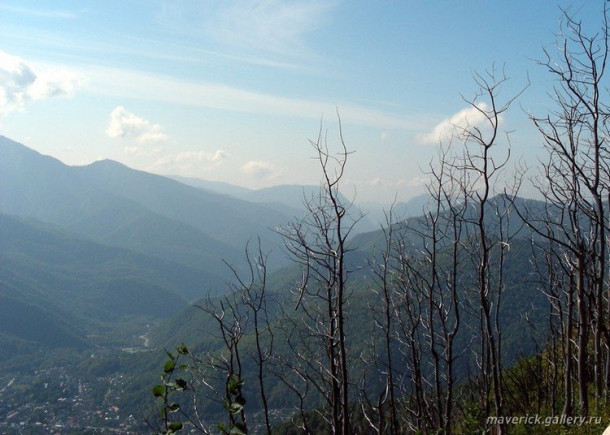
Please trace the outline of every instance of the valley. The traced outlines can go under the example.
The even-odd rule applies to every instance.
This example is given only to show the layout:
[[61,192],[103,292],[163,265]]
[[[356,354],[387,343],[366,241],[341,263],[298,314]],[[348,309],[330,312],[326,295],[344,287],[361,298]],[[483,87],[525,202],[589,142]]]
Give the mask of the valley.
[[[166,353],[183,342],[196,354],[218,354],[224,352],[214,319],[196,307],[215,306],[234,291],[235,277],[247,272],[246,247],[256,233],[267,257],[269,302],[266,321],[280,322],[281,306],[295,305],[292,290],[300,274],[298,267],[277,255],[285,249],[278,230],[300,218],[296,198],[316,197],[314,187],[287,186],[278,188],[277,198],[269,188],[253,202],[138,171],[105,160],[86,167],[69,167],[5,138],[0,138],[1,165],[0,240],[0,290],[1,306],[0,341],[4,349],[0,417],[7,431],[35,427],[42,431],[69,427],[85,431],[146,431],[145,420],[155,405],[150,393]],[[507,282],[502,313],[506,365],[537,351],[535,343],[547,334],[542,313],[549,309],[545,297],[528,289],[527,237],[514,241],[506,261]],[[354,353],[367,353],[371,344],[365,339],[378,321],[371,317],[372,260],[385,241],[385,230],[363,231],[372,226],[370,221],[356,231],[349,245],[355,247],[345,261],[353,280],[348,336],[353,337],[350,347]],[[426,202],[419,196],[412,205],[400,205],[401,238],[416,240],[427,224],[414,210],[426,211]],[[297,402],[284,396],[280,382],[268,378],[269,406],[275,425],[289,417]],[[473,359],[468,354],[455,359],[456,380],[464,381]],[[282,328],[276,332],[278,358],[289,358],[288,337]],[[200,404],[211,422],[222,420],[224,416],[209,403]],[[244,360],[244,376],[254,379],[255,359]],[[463,332],[456,337],[457,348],[469,347],[469,334]],[[244,353],[252,354],[252,331],[248,330]],[[251,383],[243,390],[252,399],[257,395]],[[309,407],[320,406],[316,398],[306,399]],[[370,381],[367,388],[379,389],[379,381]],[[241,192],[241,198],[255,197],[253,192]],[[524,329],[523,316],[534,320]],[[262,425],[260,413],[251,424]],[[476,322],[465,314],[465,323]],[[351,212],[361,215],[356,206]],[[281,202],[293,197],[291,204]]]

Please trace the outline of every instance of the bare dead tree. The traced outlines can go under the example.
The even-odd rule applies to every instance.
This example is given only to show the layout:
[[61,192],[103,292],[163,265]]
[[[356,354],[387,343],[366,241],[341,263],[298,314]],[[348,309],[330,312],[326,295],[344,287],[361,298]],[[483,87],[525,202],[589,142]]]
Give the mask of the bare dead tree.
[[567,11],[563,10],[563,18],[555,52],[544,49],[544,60],[539,62],[558,81],[551,95],[556,109],[545,117],[531,116],[543,138],[548,157],[545,167],[545,182],[556,200],[571,203],[570,234],[566,236],[571,253],[570,263],[575,272],[578,331],[577,350],[577,366],[581,414],[588,414],[587,388],[590,381],[587,376],[589,333],[593,334],[593,382],[597,399],[610,392],[610,337],[607,326],[610,312],[607,277],[607,246],[609,183],[608,123],[609,111],[607,98],[606,67],[609,50],[608,8],[605,4],[600,31],[588,34],[583,24]]
[[261,400],[266,432],[271,434],[271,426],[265,379],[267,378],[268,364],[273,354],[274,334],[269,317],[270,313],[269,298],[266,292],[267,282],[267,255],[263,253],[259,239],[257,239],[254,257],[249,248],[250,242],[246,244],[245,253],[247,268],[246,276],[242,277],[235,267],[228,265],[234,276],[233,290],[241,296],[241,303],[249,315],[248,319],[250,320],[255,343],[255,350],[252,356],[255,362],[258,390]]
[[[431,170],[433,182],[429,189],[435,208],[434,212],[444,220],[443,236],[445,240],[442,245],[448,259],[441,271],[442,289],[439,295],[439,303],[435,306],[439,316],[439,322],[441,329],[442,354],[444,363],[444,382],[443,386],[445,393],[444,404],[439,403],[438,409],[442,416],[440,420],[440,428],[448,434],[452,434],[452,424],[454,408],[454,386],[456,381],[454,373],[454,363],[460,352],[455,351],[455,339],[460,329],[462,316],[461,311],[460,295],[463,291],[460,280],[460,267],[462,255],[462,235],[464,220],[464,215],[468,206],[468,199],[463,189],[464,184],[453,171],[453,167],[448,161],[448,151],[440,145],[438,166]],[[444,406],[444,415],[441,412]]]
[[[407,222],[405,230],[411,239],[409,247],[403,238],[394,248],[400,265],[400,286],[401,296],[395,299],[402,302],[397,311],[404,310],[408,314],[405,318],[411,326],[406,335],[400,336],[400,341],[408,347],[412,344],[419,348],[409,350],[416,368],[421,368],[422,386],[431,395],[428,399],[425,394],[415,395],[415,400],[424,400],[416,407],[426,410],[428,427],[451,433],[454,401],[454,364],[456,357],[454,342],[461,323],[459,296],[459,267],[461,259],[461,237],[464,214],[467,202],[462,199],[462,187],[449,160],[447,148],[440,146],[438,161],[431,163],[429,173],[431,180],[428,189],[430,200],[422,217]],[[419,328],[423,342],[407,338],[414,335]],[[414,355],[420,355],[421,363],[413,359]],[[414,313],[420,313],[421,319],[414,318]],[[404,249],[410,250],[414,254],[410,255]],[[421,387],[416,384],[416,391]]]
[[[573,296],[569,282],[569,274],[562,259],[561,250],[554,241],[553,228],[547,225],[546,229],[547,233],[544,238],[531,236],[531,263],[534,269],[538,288],[546,297],[549,303],[548,327],[550,334],[550,349],[546,352],[548,365],[551,372],[547,395],[549,399],[548,405],[553,416],[557,414],[559,401],[559,391],[563,382],[564,388],[564,404],[562,414],[571,416],[573,411],[572,386],[572,357],[571,353],[572,341],[572,316]],[[521,213],[517,208],[516,213]],[[563,372],[563,381],[561,377]]]
[[[466,224],[472,231],[468,237],[468,251],[476,272],[475,282],[477,292],[481,339],[481,346],[479,356],[479,365],[486,395],[492,394],[495,415],[503,415],[503,394],[500,314],[503,288],[504,288],[503,267],[506,253],[510,246],[506,231],[510,208],[492,200],[493,195],[499,193],[496,183],[503,181],[500,177],[510,157],[510,142],[507,134],[505,144],[501,140],[501,117],[524,90],[501,102],[499,92],[508,79],[504,73],[498,75],[494,68],[484,74],[474,73],[474,80],[479,90],[472,99],[464,99],[470,106],[481,122],[470,122],[465,125],[456,125],[456,134],[464,143],[463,156],[455,164],[456,170],[465,172],[463,190],[468,193],[471,210],[466,217]],[[490,414],[489,399],[485,399],[486,403],[486,415]]]
[[[213,349],[200,356],[194,357],[189,369],[199,374],[197,382],[209,393],[205,396],[209,399],[215,397],[227,414],[228,425],[221,422],[222,430],[246,431],[245,395],[242,387],[246,377],[255,377],[257,381],[257,391],[260,398],[265,431],[271,434],[271,423],[269,413],[268,395],[265,382],[268,377],[268,367],[273,354],[274,334],[271,317],[275,311],[275,307],[269,307],[277,301],[270,299],[266,291],[267,281],[267,255],[263,253],[258,239],[253,253],[250,247],[250,242],[246,243],[245,252],[246,267],[243,272],[225,261],[235,280],[227,286],[227,294],[216,298],[208,297],[204,303],[195,306],[205,313],[217,326],[215,337],[222,343],[221,349]],[[245,336],[253,337],[254,347],[241,343]],[[193,401],[196,416],[201,421],[197,407],[198,400],[195,396]],[[254,366],[254,373],[245,373],[245,365]],[[195,395],[201,395],[201,391],[193,389]],[[206,333],[215,335],[213,330]]]
[[[196,306],[214,319],[218,327],[219,334],[225,347],[219,352],[209,353],[202,362],[215,370],[217,374],[224,377],[223,390],[220,394],[223,398],[223,406],[226,410],[229,425],[226,430],[237,426],[241,430],[246,429],[245,399],[242,394],[241,387],[243,383],[243,369],[241,349],[240,343],[245,333],[246,324],[249,322],[248,315],[243,309],[240,299],[240,294],[232,293],[215,301],[209,298],[206,304]],[[216,386],[209,382],[207,384],[213,391],[217,391]]]
[[422,431],[431,425],[430,412],[428,404],[428,388],[426,384],[424,366],[425,353],[422,321],[425,314],[425,304],[424,293],[417,290],[422,282],[420,272],[424,270],[424,260],[413,253],[411,242],[403,236],[397,238],[397,244],[394,250],[395,259],[397,263],[396,280],[396,296],[397,312],[396,325],[397,329],[396,338],[399,350],[403,356],[404,361],[403,378],[407,379],[403,391],[406,396],[401,424],[404,430],[413,432]]
[[[586,370],[574,370],[574,359],[582,367],[586,367],[586,345],[582,346],[583,352],[577,350],[588,341],[588,323],[580,319],[587,316],[584,288],[585,270],[584,260],[586,256],[578,214],[578,196],[569,193],[574,187],[574,173],[553,159],[549,159],[549,164],[542,166],[543,181],[537,186],[544,199],[542,208],[514,208],[522,220],[532,231],[535,254],[534,258],[544,258],[544,265],[537,265],[539,273],[544,283],[540,288],[550,301],[551,310],[551,329],[554,325],[552,316],[557,316],[561,345],[561,361],[563,373],[563,414],[572,415],[574,410],[573,395],[573,378],[577,373],[578,383],[586,382]],[[586,405],[586,393],[579,386],[580,406]],[[557,334],[557,330],[551,330],[551,338]]]
[[[393,237],[394,231],[392,207],[386,215],[385,224],[382,228],[385,244],[379,255],[374,254],[369,263],[373,277],[371,290],[375,297],[375,303],[368,303],[368,309],[372,314],[380,335],[383,349],[379,351],[383,355],[375,362],[380,365],[380,375],[385,379],[383,391],[379,394],[376,403],[369,400],[364,379],[361,394],[364,400],[361,406],[364,417],[375,432],[380,434],[388,431],[392,433],[401,433],[401,428],[399,421],[396,397],[398,393],[396,383],[396,364],[393,352],[395,347],[394,326],[396,319],[395,285],[393,277],[394,273],[394,267],[392,253],[394,241]],[[379,338],[374,334],[371,345],[373,355],[377,356],[376,344]],[[369,410],[377,413],[376,419],[368,416]],[[385,414],[386,407],[389,414],[389,421],[386,421]],[[365,365],[375,365],[369,361],[365,361]],[[381,301],[381,307],[377,307]]]
[[[346,257],[350,251],[348,239],[357,220],[350,217],[348,213],[350,206],[341,196],[339,190],[349,155],[342,133],[341,122],[339,118],[339,151],[336,155],[329,150],[327,134],[323,134],[322,127],[316,140],[311,142],[322,172],[322,184],[319,195],[306,201],[306,217],[279,230],[284,239],[284,245],[290,256],[303,269],[303,281],[298,285],[296,308],[303,316],[303,326],[307,331],[306,336],[299,335],[300,346],[307,346],[309,350],[318,349],[314,354],[321,359],[311,361],[311,355],[305,355],[297,350],[296,354],[309,370],[302,373],[303,377],[312,382],[328,403],[330,410],[329,424],[332,432],[346,434],[350,433],[351,412],[350,407],[350,371],[347,344],[347,313],[346,305],[349,295]],[[317,382],[313,380],[312,376],[317,376]]]

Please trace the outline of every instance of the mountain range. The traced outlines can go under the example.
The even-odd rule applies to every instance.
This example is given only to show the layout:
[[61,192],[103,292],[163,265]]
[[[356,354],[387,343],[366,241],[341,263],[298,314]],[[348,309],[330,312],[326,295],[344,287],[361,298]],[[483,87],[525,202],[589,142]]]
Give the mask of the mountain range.
[[[275,229],[303,216],[303,201],[316,195],[318,186],[279,186],[258,190],[189,178],[170,178],[132,169],[117,162],[104,159],[85,166],[69,166],[50,156],[43,155],[6,137],[0,136],[0,259],[0,294],[23,311],[34,312],[42,308],[44,315],[35,316],[49,325],[32,330],[57,331],[57,338],[66,331],[73,335],[86,323],[86,334],[73,343],[87,342],[86,335],[96,335],[94,325],[118,319],[123,315],[166,316],[176,308],[205,295],[222,293],[231,274],[228,264],[238,268],[243,265],[245,245],[253,238],[259,238],[263,250],[269,253],[269,267],[276,271],[288,263],[282,254],[282,241]],[[0,334],[51,344],[55,341],[15,333],[27,329],[13,322],[11,328],[7,327],[8,317],[3,317]],[[358,225],[360,232],[377,227],[364,217]]]
[[[306,212],[302,201],[317,195],[318,186],[280,186],[258,190],[195,179],[165,177],[135,170],[113,161],[103,160],[84,166],[70,166],[0,135],[0,349],[0,361],[16,370],[37,370],[52,355],[73,355],[72,368],[85,375],[129,376],[121,403],[131,410],[146,391],[164,354],[160,349],[169,349],[185,340],[192,348],[214,351],[219,345],[210,334],[213,326],[192,306],[228,292],[234,271],[243,270],[246,244],[256,238],[269,256],[269,292],[280,298],[289,298],[288,287],[300,274],[283,254],[281,237],[275,229],[299,219]],[[544,298],[527,284],[529,239],[523,238],[514,241],[505,267],[508,280],[502,314],[505,334],[504,348],[511,360],[531,352],[530,328],[523,328],[521,317],[525,311],[545,309]],[[372,319],[366,317],[371,304],[367,266],[384,242],[385,233],[374,221],[384,222],[378,210],[359,222],[358,233],[350,242],[349,268],[356,271],[352,276],[355,290],[350,307],[353,323],[354,346],[365,346],[366,328],[373,328]],[[411,229],[424,228],[426,223],[420,216],[428,201],[427,195],[394,206],[396,221],[407,218]],[[375,210],[376,205],[352,206],[357,217],[363,209]],[[465,346],[469,336],[461,335],[457,340]],[[282,401],[281,387],[277,386],[277,400]],[[138,349],[135,355],[119,349]]]

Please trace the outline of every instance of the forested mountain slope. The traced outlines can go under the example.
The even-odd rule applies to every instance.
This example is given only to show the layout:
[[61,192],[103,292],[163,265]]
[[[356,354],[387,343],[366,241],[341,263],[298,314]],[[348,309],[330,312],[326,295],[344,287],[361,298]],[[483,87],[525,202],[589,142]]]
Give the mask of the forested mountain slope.
[[[88,334],[98,335],[110,330],[119,330],[132,323],[141,325],[144,319],[154,320],[168,316],[192,300],[201,296],[203,283],[208,282],[212,291],[222,287],[220,277],[212,282],[210,276],[200,270],[119,248],[98,244],[42,223],[0,214],[0,295],[7,299],[3,309],[9,304],[29,315],[15,316],[11,322],[3,315],[1,332],[21,336],[21,331],[28,331],[24,336],[52,345],[56,341],[39,338],[45,336],[64,336],[63,330],[67,328],[81,338]],[[40,322],[53,322],[60,319],[62,325],[40,327]],[[83,345],[78,339],[74,344],[58,339],[61,344]],[[30,317],[36,317],[38,326],[29,321]]]
[[191,187],[167,178],[131,169],[115,162],[104,161],[83,167],[70,167],[51,157],[44,156],[5,137],[0,137],[0,212],[25,217],[30,217],[59,226],[99,242],[190,265],[212,273],[224,270],[220,258],[234,263],[242,257],[243,247],[250,238],[259,236],[270,250],[277,247],[279,240],[273,229],[291,219],[273,208]]

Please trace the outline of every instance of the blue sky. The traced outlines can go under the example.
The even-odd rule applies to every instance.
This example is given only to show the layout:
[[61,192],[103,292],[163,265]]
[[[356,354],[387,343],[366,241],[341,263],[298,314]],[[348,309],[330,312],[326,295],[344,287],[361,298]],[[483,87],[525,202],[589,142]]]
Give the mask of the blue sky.
[[546,94],[552,85],[551,77],[534,60],[542,58],[542,47],[553,47],[563,6],[592,28],[600,24],[602,1],[499,1],[485,0],[319,1],[229,0],[17,1],[0,1],[0,133],[70,164],[84,164],[106,157],[149,172],[197,177],[257,188],[280,184],[317,184],[320,175],[307,140],[315,138],[322,123],[331,146],[337,143],[337,115],[339,111],[347,146],[355,152],[350,158],[344,189],[359,201],[405,200],[423,191],[424,169],[435,154],[439,136],[450,119],[458,123],[468,107],[462,97],[470,98],[476,90],[471,74],[496,66],[510,77],[500,96],[508,99],[530,80],[530,86],[503,119],[503,127],[512,131],[513,155],[531,161],[540,148],[540,140],[528,120],[527,112],[543,114],[551,107]]

